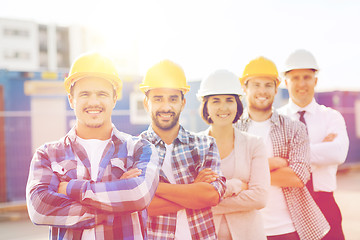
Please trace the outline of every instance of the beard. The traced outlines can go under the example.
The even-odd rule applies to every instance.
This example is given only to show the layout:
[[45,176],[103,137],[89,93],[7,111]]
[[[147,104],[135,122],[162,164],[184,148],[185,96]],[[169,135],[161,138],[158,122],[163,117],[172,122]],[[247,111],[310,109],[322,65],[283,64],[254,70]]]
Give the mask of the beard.
[[165,113],[170,113],[174,116],[171,121],[170,119],[169,121],[164,123],[165,122],[158,121],[160,120],[156,117],[160,114],[165,112],[156,112],[155,114],[153,113],[151,117],[152,119],[152,121],[156,127],[162,130],[169,130],[175,127],[177,124],[179,120],[180,115],[179,113],[171,112],[167,112]]
[[88,128],[99,128],[103,126],[104,124],[104,119],[83,119],[79,120],[78,118],[78,122],[87,127]]
[[89,128],[99,128],[103,126],[105,122],[104,117],[101,113],[99,116],[89,116],[85,113],[90,109],[95,109],[101,111],[102,113],[105,112],[105,109],[101,107],[97,106],[93,106],[91,107],[84,108],[83,113],[80,113],[82,114],[78,116],[78,120],[85,126]]
[[272,110],[272,104],[270,104],[263,106],[259,106],[255,104],[253,105],[249,105],[249,109],[251,109],[255,111],[259,111],[258,112],[260,111],[267,112]]
[[90,128],[99,128],[103,126],[104,125],[103,122],[94,122],[96,123],[92,122],[86,122],[85,125]]
[[248,99],[248,103],[249,109],[253,109],[252,110],[260,112],[261,111],[265,112],[272,111],[272,108],[273,100],[271,101],[267,104],[261,105],[257,103],[253,100]]

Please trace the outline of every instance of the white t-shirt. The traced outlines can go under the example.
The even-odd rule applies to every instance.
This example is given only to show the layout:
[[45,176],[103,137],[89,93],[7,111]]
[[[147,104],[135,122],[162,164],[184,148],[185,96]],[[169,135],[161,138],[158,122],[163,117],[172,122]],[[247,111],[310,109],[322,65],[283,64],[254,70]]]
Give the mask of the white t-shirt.
[[[106,146],[110,140],[110,139],[106,140],[90,139],[83,139],[77,136],[77,140],[85,149],[91,165],[91,173],[90,173],[92,181],[96,181],[97,179],[98,174],[99,166],[103,152],[104,152]],[[83,232],[82,236],[82,240],[95,240],[95,228],[90,228],[92,229],[85,229]],[[77,169],[82,172],[84,168],[80,167]]]
[[[279,235],[294,232],[295,230],[293,223],[291,219],[284,195],[281,187],[274,186],[270,186],[270,189],[267,203],[264,209],[259,210],[262,214],[264,222],[264,226],[267,236]],[[265,141],[267,157],[269,158],[274,156],[273,151],[273,147],[270,135],[271,125],[270,119],[262,122],[258,122],[252,121],[249,127],[248,132],[255,135],[262,137]]]
[[100,161],[106,146],[110,140],[110,139],[106,140],[90,139],[83,139],[77,136],[77,140],[85,149],[91,165],[91,179],[94,181],[98,180],[97,179]]
[[[90,139],[84,139],[77,137],[77,141],[83,146],[86,151],[88,157],[91,165],[91,178],[93,181],[97,181],[99,169],[100,162],[102,158],[105,149],[110,140],[110,139],[106,140]],[[90,229],[84,229],[81,240],[96,240],[95,231],[95,227]],[[133,230],[134,232],[141,233],[140,224],[133,224],[134,229]],[[138,221],[138,214],[135,212],[131,214],[134,222]],[[84,171],[82,164],[78,164],[77,171]],[[141,234],[135,234],[135,236],[141,236]],[[138,238],[135,240],[142,240],[142,238]],[[81,160],[77,157],[78,161]]]
[[[176,225],[175,238],[176,240],[191,239],[190,227],[189,226],[187,218],[186,210],[185,209],[177,211],[177,216]],[[162,170],[170,182],[172,184],[176,184],[174,173],[173,174],[171,163],[172,156],[173,144],[169,145],[165,144],[166,148],[166,151],[163,164],[162,166]]]

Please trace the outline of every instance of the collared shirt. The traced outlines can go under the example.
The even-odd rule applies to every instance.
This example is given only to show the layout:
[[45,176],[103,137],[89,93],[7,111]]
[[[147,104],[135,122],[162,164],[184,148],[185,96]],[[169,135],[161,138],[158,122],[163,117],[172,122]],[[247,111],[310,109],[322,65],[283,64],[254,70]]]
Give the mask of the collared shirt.
[[[289,166],[301,180],[305,185],[310,176],[309,153],[309,141],[307,136],[306,127],[300,122],[291,120],[290,118],[280,115],[275,110],[270,118],[271,124],[270,136],[273,146],[274,157],[279,157],[288,159]],[[295,228],[301,240],[320,239],[328,232],[330,228],[325,218],[311,196],[306,187],[285,187],[282,188],[288,208],[289,208],[291,218]],[[234,125],[243,131],[247,131],[252,121],[251,120],[247,112],[244,112],[240,120]]]
[[[64,137],[58,141],[48,143],[38,148],[32,159],[26,193],[28,211],[31,219],[35,224],[51,226],[50,239],[80,239],[84,228],[95,228],[96,239],[104,239],[108,240],[119,239],[146,239],[146,229],[147,213],[146,208],[150,203],[158,185],[159,175],[159,159],[156,149],[148,141],[120,132],[113,126],[111,138],[105,149],[100,163],[97,182],[90,179],[91,166],[85,150],[76,139],[75,127]],[[120,179],[123,173],[130,169],[135,167],[142,170],[141,176],[128,179]],[[57,193],[60,182],[69,182],[66,190],[67,195]]]
[[[314,191],[320,191],[331,192],[336,189],[336,179],[337,167],[345,161],[348,152],[349,144],[349,140],[344,119],[342,115],[337,111],[323,105],[319,105],[314,98],[311,103],[302,109],[298,106],[290,99],[288,104],[279,109],[279,112],[292,118],[298,120],[299,116],[298,111],[306,111],[304,116],[309,134],[310,142],[310,150],[311,154],[310,158],[311,168],[313,176],[313,181]],[[337,134],[336,138],[330,142],[323,142],[323,140],[329,133],[333,133]]]
[[[189,184],[193,183],[199,172],[206,168],[210,168],[220,176],[219,179],[211,183],[218,192],[221,198],[225,192],[225,178],[222,176],[220,168],[220,156],[214,138],[201,134],[191,133],[180,126],[179,132],[177,137],[173,142],[172,166],[175,179],[177,184]],[[192,237],[192,239],[216,239],[216,236],[211,207],[200,209],[186,209],[187,217]],[[153,217],[149,217],[148,226],[148,233],[149,239],[174,239],[176,228],[176,220],[177,212]],[[147,130],[140,135],[154,144],[158,151],[161,164],[164,160],[165,152],[166,151],[165,144],[150,126]],[[160,181],[169,183],[168,179],[162,171],[160,171]]]

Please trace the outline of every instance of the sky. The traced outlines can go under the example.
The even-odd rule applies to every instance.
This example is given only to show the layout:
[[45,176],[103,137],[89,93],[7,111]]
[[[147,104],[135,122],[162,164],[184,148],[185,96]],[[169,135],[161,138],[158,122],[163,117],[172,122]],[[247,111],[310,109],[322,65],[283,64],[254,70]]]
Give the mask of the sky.
[[32,20],[43,24],[76,25],[85,26],[102,35],[106,40],[104,47],[107,51],[118,54],[137,66],[131,70],[136,74],[143,75],[150,66],[163,59],[173,60],[183,67],[188,79],[193,80],[202,78],[212,71],[222,68],[232,71],[240,76],[246,64],[255,57],[264,56],[274,61],[280,71],[287,56],[296,49],[303,48],[313,53],[320,68],[317,90],[360,90],[360,79],[358,71],[360,63],[360,0],[304,0],[300,1],[278,0],[254,0],[250,1],[232,0],[133,0],[129,1],[115,0],[64,0],[60,1],[44,0],[1,0],[0,17]]

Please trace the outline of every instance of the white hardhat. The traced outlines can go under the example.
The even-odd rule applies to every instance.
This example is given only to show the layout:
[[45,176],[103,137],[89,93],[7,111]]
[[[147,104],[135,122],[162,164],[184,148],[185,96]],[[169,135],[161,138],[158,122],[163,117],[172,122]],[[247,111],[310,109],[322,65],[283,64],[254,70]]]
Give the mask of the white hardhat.
[[204,96],[215,95],[229,94],[238,95],[243,95],[242,89],[240,84],[239,77],[237,76],[233,73],[227,70],[217,70],[213,72],[208,76],[202,80],[199,90],[197,94],[198,99],[201,100]]
[[317,63],[313,55],[308,51],[303,49],[299,49],[290,54],[286,61],[285,60],[285,65],[282,71],[283,75],[284,74],[289,71],[297,69],[313,69],[319,72],[319,68]]

